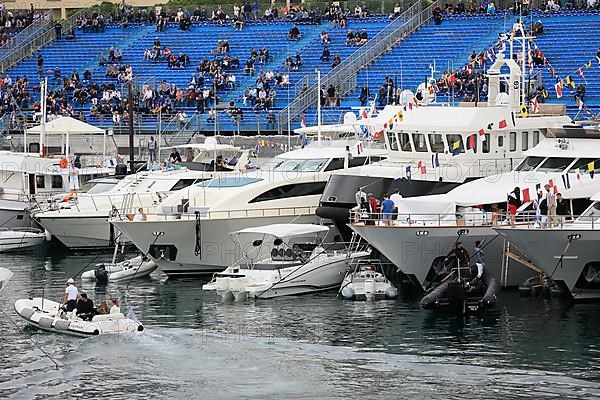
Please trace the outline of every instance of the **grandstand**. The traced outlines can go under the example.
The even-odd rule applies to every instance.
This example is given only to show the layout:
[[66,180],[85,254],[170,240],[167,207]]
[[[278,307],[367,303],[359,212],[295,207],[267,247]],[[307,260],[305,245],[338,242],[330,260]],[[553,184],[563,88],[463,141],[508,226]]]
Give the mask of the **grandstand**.
[[[114,124],[113,113],[123,114],[125,108],[117,98],[111,100],[112,112],[98,113],[90,100],[78,105],[73,99],[73,89],[63,90],[63,80],[77,70],[81,80],[86,69],[92,73],[92,81],[99,86],[98,96],[102,96],[102,86],[114,88],[124,100],[128,93],[128,85],[106,75],[107,67],[98,63],[112,47],[118,47],[123,53],[121,65],[130,65],[133,71],[133,87],[138,96],[145,86],[154,91],[155,100],[144,110],[142,98],[136,98],[135,124],[138,132],[156,132],[159,127],[168,131],[183,129],[190,131],[255,133],[277,131],[275,124],[267,125],[268,110],[276,114],[296,96],[302,77],[319,69],[324,75],[331,71],[333,55],[338,54],[342,60],[354,52],[358,47],[345,45],[347,31],[365,29],[370,39],[390,22],[389,15],[372,15],[364,18],[349,17],[346,28],[334,27],[330,21],[312,22],[297,22],[302,38],[297,41],[288,40],[287,35],[294,24],[282,18],[271,21],[248,21],[241,31],[234,30],[231,22],[223,25],[207,21],[193,21],[189,30],[179,30],[176,23],[170,21],[164,31],[158,31],[152,22],[130,23],[127,27],[108,22],[102,32],[86,32],[76,29],[74,39],[61,38],[12,67],[8,73],[13,82],[26,76],[32,88],[30,101],[21,103],[17,116],[29,115],[39,96],[38,55],[42,54],[44,76],[48,77],[50,90],[63,91],[74,114],[97,126],[125,131],[124,120]],[[414,33],[401,40],[359,73],[356,89],[338,100],[338,106],[323,106],[323,123],[336,123],[344,113],[361,105],[358,99],[361,86],[368,84],[371,101],[388,75],[397,87],[413,91],[433,73],[438,79],[445,70],[453,71],[464,66],[471,51],[485,51],[496,43],[500,34],[510,29],[515,18],[510,12],[498,12],[492,15],[480,14],[446,15],[440,26],[429,21]],[[567,104],[569,115],[577,115],[578,109],[569,90],[565,89],[561,100],[556,99],[554,87],[557,77],[571,76],[576,83],[586,83],[585,103],[588,114],[600,112],[600,70],[596,55],[600,40],[600,15],[595,11],[568,11],[557,13],[532,13],[526,17],[528,23],[540,19],[546,29],[535,41],[554,69],[538,66],[532,73],[541,72],[542,82],[549,92],[548,102]],[[163,81],[179,88],[185,97],[193,76],[198,83],[197,64],[204,59],[212,60],[224,55],[216,52],[219,40],[227,40],[231,50],[226,54],[239,60],[239,67],[225,68],[224,75],[235,75],[235,84],[217,85],[211,74],[205,73],[203,84],[196,87],[197,92],[217,86],[216,95],[220,99],[216,118],[211,118],[209,110],[214,104],[206,104],[202,113],[195,101],[178,102],[165,96],[161,103],[171,104],[171,112],[160,113],[161,122],[152,110],[159,98],[158,85]],[[256,85],[256,79],[262,73],[289,74],[290,85],[274,86],[275,98],[269,110],[257,108],[243,98],[247,89]],[[165,59],[154,62],[144,59],[144,52],[151,49],[157,37],[163,49],[167,45],[173,54],[186,53],[191,63],[184,68],[170,68]],[[271,57],[263,63],[256,63],[253,75],[244,72],[244,67],[252,49],[266,49]],[[324,46],[320,34],[326,31],[331,41],[329,45],[331,60],[323,63],[320,58]],[[302,64],[295,70],[286,65],[286,57],[301,54]],[[304,112],[308,125],[316,123],[316,111],[313,107]],[[440,93],[437,100],[453,102],[461,99],[449,93]],[[241,112],[242,117],[231,116],[230,103]],[[300,125],[300,117],[289,122],[292,130]],[[61,71],[61,78],[54,78],[55,67]],[[9,117],[4,117],[4,128],[8,128]],[[582,66],[585,79],[576,71]],[[64,112],[58,104],[54,112]],[[592,67],[585,67],[591,59]]]

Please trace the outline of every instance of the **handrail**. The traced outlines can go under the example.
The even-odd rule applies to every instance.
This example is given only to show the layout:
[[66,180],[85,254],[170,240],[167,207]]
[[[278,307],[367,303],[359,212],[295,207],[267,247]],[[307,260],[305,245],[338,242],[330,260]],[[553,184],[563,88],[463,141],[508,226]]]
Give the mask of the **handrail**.
[[[421,2],[417,2],[365,44],[348,57],[321,79],[321,86],[327,87],[332,84],[341,97],[355,88],[358,72],[409,34],[431,19],[433,15],[433,9],[438,5],[436,1],[423,11]],[[281,135],[288,118],[294,118],[302,112],[317,103],[317,98],[320,94],[320,88],[314,82],[309,88],[298,96],[286,107],[278,113],[278,128]],[[305,85],[306,79],[302,78],[301,82]]]
[[[450,228],[459,229],[477,227],[511,227],[511,215],[505,211],[481,211],[446,213],[405,213],[393,214],[387,219],[383,212],[370,213],[365,210],[350,209],[350,225],[383,226],[393,228],[423,228],[416,235],[427,236],[429,228]],[[576,227],[593,230],[595,223],[597,227],[598,216],[581,215],[583,216],[565,215],[550,216],[546,215],[537,215],[535,211],[522,211],[515,215],[514,226],[531,229],[567,229]]]
[[[0,58],[0,73],[4,73],[18,62],[31,55],[49,43],[56,39],[56,33],[51,22],[34,32],[29,40],[12,49]],[[78,11],[66,19],[62,21],[62,31],[65,32],[76,26],[78,17],[83,14],[85,10],[83,9]]]
[[39,31],[47,26],[52,24],[52,10],[49,10],[44,13],[39,15],[39,17],[33,20],[31,24],[26,27],[19,32],[13,37],[12,44],[8,42],[4,45],[0,47],[0,52],[7,51],[14,47],[26,42],[34,35]]

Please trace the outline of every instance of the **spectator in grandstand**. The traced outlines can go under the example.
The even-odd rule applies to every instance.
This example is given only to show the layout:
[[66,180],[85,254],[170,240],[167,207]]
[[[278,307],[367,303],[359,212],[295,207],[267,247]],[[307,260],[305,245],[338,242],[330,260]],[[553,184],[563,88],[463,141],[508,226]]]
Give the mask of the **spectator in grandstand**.
[[361,102],[361,106],[366,106],[368,99],[370,95],[369,92],[368,85],[365,83],[361,89],[361,91],[359,97],[359,101]]
[[[491,1],[488,3],[487,10],[487,14],[495,14],[496,10],[496,7],[493,1]],[[553,0],[548,0],[551,1]]]
[[114,50],[114,55],[113,53],[114,60],[115,60],[120,63],[122,60],[122,51],[119,49],[121,48],[116,47]]
[[353,31],[350,29],[347,34],[346,37],[346,45],[349,46],[355,44],[355,37]]
[[320,35],[320,37],[322,44],[326,45],[330,44],[331,40],[329,37],[328,32],[324,31],[322,31]]
[[266,117],[266,128],[267,130],[271,129],[274,130],[275,128],[275,123],[276,119],[274,114],[272,110],[269,110]]
[[402,12],[402,8],[399,3],[395,3],[393,10],[393,12],[390,16],[390,19],[394,19],[400,16]]
[[433,10],[433,17],[435,25],[440,25],[442,21],[443,17],[442,14],[442,10],[440,6],[438,4]]
[[584,102],[584,100],[586,92],[586,86],[583,84],[579,84],[574,95],[574,98],[577,104],[581,106]]
[[298,27],[294,24],[292,28],[290,30],[288,34],[288,38],[289,40],[293,40],[295,41],[300,40],[301,36],[301,34]]
[[463,2],[463,0],[458,0],[458,1],[454,9],[454,12],[457,14],[461,14],[465,12],[465,6]]
[[320,56],[321,61],[325,62],[329,62],[330,58],[330,52],[329,47],[324,47],[321,57]]
[[334,56],[333,60],[332,67],[333,68],[337,67],[340,63],[341,65],[341,58],[339,54],[337,52]]
[[233,20],[234,31],[242,31],[243,28],[245,23],[244,22],[240,17],[234,17]]
[[39,53],[37,60],[37,65],[38,75],[40,79],[43,77],[43,68],[44,60],[42,55],[40,54]]
[[364,45],[368,40],[368,35],[365,29],[362,29],[360,33],[359,39],[357,42],[358,45]]
[[336,106],[337,104],[337,95],[335,87],[331,84],[328,88],[327,91],[328,105],[331,106]]

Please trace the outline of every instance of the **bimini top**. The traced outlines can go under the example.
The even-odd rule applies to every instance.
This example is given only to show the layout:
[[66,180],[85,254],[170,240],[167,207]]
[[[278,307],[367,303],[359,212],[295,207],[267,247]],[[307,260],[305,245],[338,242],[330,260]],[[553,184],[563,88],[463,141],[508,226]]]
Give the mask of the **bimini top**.
[[263,226],[246,228],[235,232],[235,234],[261,234],[268,235],[279,238],[288,238],[320,233],[329,231],[329,228],[325,226],[310,224],[272,224]]
[[1,292],[11,278],[13,274],[11,271],[5,268],[0,267],[0,292]]

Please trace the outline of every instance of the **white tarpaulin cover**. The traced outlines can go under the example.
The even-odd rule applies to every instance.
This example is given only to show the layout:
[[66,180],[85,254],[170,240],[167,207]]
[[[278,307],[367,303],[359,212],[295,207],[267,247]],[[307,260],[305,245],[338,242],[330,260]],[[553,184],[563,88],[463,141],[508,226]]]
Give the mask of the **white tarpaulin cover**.
[[449,222],[455,220],[456,204],[449,196],[443,194],[441,195],[433,195],[417,197],[403,198],[398,205],[398,221],[403,222],[409,218],[413,222],[435,222],[442,221]]
[[280,238],[294,237],[325,232],[326,232],[330,229],[325,226],[310,224],[271,224],[273,225],[268,225],[257,227],[246,228],[236,232],[236,234],[262,234],[269,235]]
[[[102,135],[105,133],[104,129],[99,128],[76,119],[69,117],[62,116],[50,121],[45,124],[45,135],[63,135],[67,134],[72,135],[76,134],[83,135]],[[41,125],[40,125],[27,129],[27,133],[32,134],[41,134]]]

